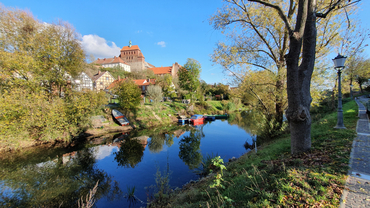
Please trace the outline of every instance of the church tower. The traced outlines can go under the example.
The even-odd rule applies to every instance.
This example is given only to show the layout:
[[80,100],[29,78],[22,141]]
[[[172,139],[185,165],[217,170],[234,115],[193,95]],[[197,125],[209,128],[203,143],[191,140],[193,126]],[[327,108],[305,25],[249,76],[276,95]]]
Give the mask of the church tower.
[[141,71],[147,68],[146,65],[145,58],[140,49],[138,46],[139,45],[132,45],[131,41],[129,41],[129,45],[128,46],[124,46],[120,51],[120,55],[119,57],[131,66],[131,71]]

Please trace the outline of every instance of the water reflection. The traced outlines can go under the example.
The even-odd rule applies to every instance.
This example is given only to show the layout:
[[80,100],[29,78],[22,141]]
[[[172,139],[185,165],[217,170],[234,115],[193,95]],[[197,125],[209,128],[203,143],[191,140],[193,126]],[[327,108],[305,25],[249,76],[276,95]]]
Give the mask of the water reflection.
[[[145,188],[157,183],[154,174],[159,170],[165,169],[172,172],[169,186],[172,188],[181,186],[191,180],[195,180],[200,177],[193,172],[207,155],[219,154],[224,160],[243,155],[246,151],[243,145],[246,141],[251,143],[257,131],[248,125],[260,125],[248,115],[230,115],[229,120],[218,120],[195,126],[171,126],[149,130],[134,131],[129,134],[123,133],[107,136],[100,140],[104,145],[94,145],[99,142],[90,142],[80,149],[66,150],[62,152],[55,152],[45,154],[48,150],[38,150],[34,157],[29,154],[21,156],[22,160],[0,160],[0,206],[21,207],[60,207],[75,207],[78,198],[85,196],[99,179],[99,185],[96,203],[96,207],[136,207],[145,206],[145,202],[148,196]],[[125,198],[125,192],[129,193],[128,187],[135,188],[136,203]]]
[[163,150],[163,146],[166,145],[169,147],[170,147],[173,145],[174,141],[174,133],[156,133],[152,135],[150,141],[148,145],[150,151],[154,153],[158,153],[162,151]]
[[198,167],[200,164],[202,160],[202,155],[200,149],[200,147],[201,139],[206,136],[203,132],[203,126],[205,125],[198,125],[197,128],[194,128],[190,130],[190,132],[189,136],[184,136],[179,142],[179,149],[180,147],[179,156],[180,158],[191,170]]
[[98,199],[104,196],[109,196],[109,200],[113,200],[117,197],[122,195],[117,182],[113,182],[110,176],[103,170],[98,169],[94,167],[95,161],[94,149],[87,149],[62,157],[58,157],[53,160],[32,165],[24,166],[22,168],[5,166],[1,172],[1,180],[5,186],[9,191],[0,193],[0,206],[21,207],[75,207],[80,196],[85,196],[92,187],[99,181],[98,190],[94,198]]
[[114,152],[115,157],[114,158],[116,162],[117,160],[118,165],[127,168],[133,168],[142,160],[144,153],[145,145],[146,147],[148,137],[143,136],[139,140],[138,138],[126,139],[122,142],[116,143],[119,147],[119,151],[118,152]]

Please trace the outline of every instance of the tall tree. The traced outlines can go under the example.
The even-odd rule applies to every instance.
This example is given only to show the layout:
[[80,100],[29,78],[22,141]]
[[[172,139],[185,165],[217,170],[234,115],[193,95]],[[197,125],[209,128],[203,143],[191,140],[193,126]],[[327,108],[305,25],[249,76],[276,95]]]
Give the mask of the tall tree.
[[42,23],[35,19],[30,13],[20,10],[16,10],[0,7],[0,27],[2,28],[0,32],[0,58],[7,61],[1,62],[1,66],[5,74],[11,76],[15,75],[25,81],[14,79],[10,81],[14,84],[23,83],[20,85],[32,86],[33,90],[37,88],[53,91],[57,90],[61,92],[61,87],[66,86],[70,77],[76,75],[81,71],[85,56],[80,43],[79,36],[71,25],[65,22],[61,21],[57,23],[49,24]]
[[136,110],[140,103],[141,99],[141,91],[138,87],[132,80],[126,79],[126,80],[122,82],[117,86],[113,89],[114,94],[118,95],[119,105],[125,112],[126,113],[130,110]]
[[[338,34],[335,30],[333,21],[328,21],[333,19],[350,0],[321,0],[318,5],[315,0],[281,1],[259,0],[224,0],[229,4],[217,13],[211,20],[216,27],[221,29],[233,23],[237,23],[242,27],[234,29],[243,35],[233,36],[237,43],[230,50],[226,50],[232,55],[244,53],[244,56],[232,56],[235,60],[225,59],[219,63],[228,67],[233,66],[233,63],[242,64],[246,64],[266,70],[275,71],[276,81],[275,87],[281,92],[285,89],[282,86],[286,83],[287,87],[288,107],[286,114],[290,125],[291,139],[291,153],[294,154],[309,150],[311,146],[311,138],[310,133],[311,129],[310,106],[312,100],[310,92],[311,79],[314,68],[316,56],[321,57],[328,51],[327,46],[336,38]],[[276,105],[281,105],[282,98],[281,93],[277,93]],[[322,26],[322,30],[317,31],[317,16],[322,18],[319,26]],[[215,54],[220,57],[228,55],[226,54]],[[275,110],[279,110],[282,106],[277,106]],[[218,47],[228,47],[223,44]],[[276,115],[282,115],[280,112]],[[259,41],[255,41],[257,37]],[[237,47],[240,45],[244,47]]]
[[193,102],[193,97],[195,94],[195,92],[199,86],[200,85],[200,81],[199,81],[201,69],[201,65],[198,61],[194,59],[188,58],[186,63],[183,67],[179,69],[178,74],[180,87],[188,91],[189,91],[191,102]]

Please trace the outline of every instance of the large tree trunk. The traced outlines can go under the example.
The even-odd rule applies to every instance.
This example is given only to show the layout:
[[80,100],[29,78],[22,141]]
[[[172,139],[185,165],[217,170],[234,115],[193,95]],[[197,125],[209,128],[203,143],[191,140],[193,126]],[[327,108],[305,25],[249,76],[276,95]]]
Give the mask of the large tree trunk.
[[[293,34],[290,37],[290,50],[286,57],[287,69],[287,82],[288,104],[287,117],[289,122],[291,135],[291,153],[295,154],[307,151],[311,148],[311,127],[310,106],[312,99],[310,93],[310,85],[312,73],[314,68],[316,40],[316,18],[315,14],[316,0],[300,0],[299,4],[296,27]],[[299,57],[302,50],[302,59],[299,66]]]

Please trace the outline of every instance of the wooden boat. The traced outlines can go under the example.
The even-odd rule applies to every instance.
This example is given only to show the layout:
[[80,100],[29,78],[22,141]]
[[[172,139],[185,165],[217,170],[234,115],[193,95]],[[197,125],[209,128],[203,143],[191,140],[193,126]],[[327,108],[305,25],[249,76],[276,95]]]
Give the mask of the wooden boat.
[[228,118],[228,114],[223,114],[225,115],[206,115],[207,119],[209,117],[215,117],[215,119],[227,119]]
[[115,109],[112,110],[112,115],[122,127],[123,126],[129,125],[129,122],[127,118],[119,111]]
[[190,118],[190,122],[194,125],[196,125],[203,124],[205,120],[205,119],[203,115],[196,114],[194,115]]

